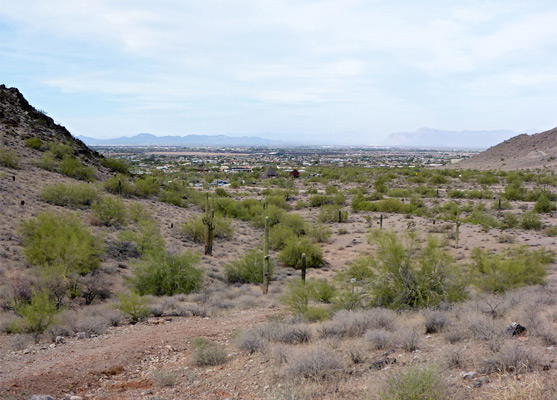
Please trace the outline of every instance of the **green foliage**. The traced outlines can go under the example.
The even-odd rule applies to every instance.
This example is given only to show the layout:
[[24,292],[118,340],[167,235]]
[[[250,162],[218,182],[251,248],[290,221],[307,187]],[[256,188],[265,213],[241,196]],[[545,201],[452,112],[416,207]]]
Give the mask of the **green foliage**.
[[115,306],[119,311],[131,318],[133,322],[137,322],[142,320],[148,316],[150,312],[148,305],[148,300],[144,297],[135,292],[127,293],[121,293],[118,295],[119,301]]
[[82,165],[80,161],[75,158],[68,156],[66,156],[59,165],[61,173],[65,175],[76,179],[90,181],[94,181],[95,177],[94,169],[90,166]]
[[321,207],[322,205],[329,204],[333,204],[334,202],[333,197],[328,196],[323,194],[315,194],[309,198],[309,203],[311,207]]
[[131,197],[135,193],[135,189],[132,182],[124,175],[119,174],[106,180],[103,184],[104,190],[115,195],[119,195],[121,190],[121,195],[125,197]]
[[326,225],[321,224],[317,224],[315,225],[311,225],[309,228],[307,233],[309,237],[313,238],[317,243],[327,242],[330,238],[332,236],[332,232],[330,228]]
[[438,369],[430,366],[408,365],[401,370],[393,373],[386,380],[385,387],[380,394],[380,398],[384,400],[444,400],[448,398],[448,385],[440,373]]
[[[195,215],[186,220],[182,227],[182,232],[194,241],[198,243],[204,243],[205,233],[205,226],[202,220],[203,216],[201,215]],[[227,240],[231,240],[235,234],[229,218],[225,218],[217,214],[214,217],[214,224],[215,228],[214,233],[216,238],[221,238]]]
[[511,183],[506,186],[504,190],[504,197],[508,200],[522,201],[525,199],[526,193],[526,189],[522,186],[520,182],[515,182],[517,183]]
[[215,196],[218,197],[230,197],[230,196],[226,191],[224,188],[219,187],[215,189]]
[[508,210],[512,209],[512,205],[508,199],[503,197],[504,198],[494,200],[494,201],[491,206],[492,211],[493,210]]
[[163,238],[161,235],[158,227],[153,219],[149,217],[140,217],[137,221],[136,226],[134,229],[121,232],[119,236],[120,240],[134,243],[139,251],[142,255],[153,252],[162,252],[165,248],[165,243]]
[[461,199],[466,197],[466,193],[463,191],[457,189],[453,189],[448,193],[448,197],[451,198],[459,198]]
[[50,142],[48,148],[49,148],[48,152],[57,160],[62,160],[66,157],[68,157],[72,155],[74,151],[72,147],[69,145],[63,143],[57,142]]
[[298,237],[292,228],[288,226],[281,224],[277,224],[270,229],[269,236],[269,245],[271,249],[276,250],[280,250],[285,247],[288,240],[294,237],[294,238]]
[[530,230],[540,230],[542,225],[541,222],[540,218],[536,212],[532,211],[528,211],[528,212],[523,213],[521,217],[520,224],[523,229]]
[[312,288],[301,280],[287,281],[285,293],[282,297],[282,302],[296,315],[303,315],[307,313],[308,309],[309,301],[311,297]]
[[20,169],[19,158],[15,153],[15,152],[8,150],[4,147],[0,147],[0,166],[1,166],[13,169]]
[[444,176],[440,174],[435,174],[433,175],[432,175],[429,181],[431,185],[439,185],[448,183],[448,179]]
[[324,303],[331,303],[336,295],[336,289],[328,280],[323,278],[324,279],[310,280],[306,282],[310,290],[310,294],[313,299],[319,302]]
[[[247,252],[239,259],[225,266],[225,273],[227,282],[232,284],[235,283],[246,283],[263,284],[263,274],[265,263],[264,255],[262,251],[258,249],[252,249]],[[271,280],[274,272],[274,262],[269,262],[269,280]]]
[[462,220],[462,222],[467,223],[471,223],[475,225],[481,225],[485,229],[496,228],[500,225],[496,217],[491,216],[481,209],[475,209],[470,215]]
[[135,288],[140,295],[149,294],[159,296],[163,295],[170,296],[180,293],[186,294],[199,291],[202,287],[203,283],[203,271],[194,266],[200,261],[200,256],[189,251],[175,255],[160,251],[147,253],[143,259],[134,268],[135,276],[132,281]]
[[556,237],[557,235],[557,226],[548,226],[544,231],[545,234],[550,237]]
[[43,144],[41,139],[37,137],[30,137],[25,140],[25,146],[32,149],[39,150],[42,148]]
[[109,169],[113,172],[116,172],[122,174],[128,175],[130,167],[128,162],[124,159],[122,159],[111,157],[106,157],[101,159],[101,164],[105,167]]
[[553,204],[547,195],[548,194],[542,193],[538,198],[535,204],[534,208],[534,212],[539,213],[548,213],[554,211],[556,208],[555,204]]
[[110,196],[105,196],[102,200],[94,202],[91,208],[94,216],[101,225],[119,227],[127,224],[128,218],[126,206],[122,200],[118,198]]
[[349,264],[346,270],[343,274],[348,278],[347,280],[355,279],[358,282],[370,281],[373,278],[374,274],[372,267],[374,261],[372,257],[368,255],[360,255]]
[[220,365],[226,363],[227,359],[227,355],[226,351],[217,346],[215,343],[204,337],[195,337],[192,342],[193,350],[192,355],[194,363],[199,366],[213,366]]
[[43,200],[51,204],[61,206],[84,207],[89,206],[100,197],[99,196],[97,189],[94,185],[86,183],[69,184],[59,183],[44,186],[39,195]]
[[56,316],[60,310],[56,308],[56,304],[50,297],[48,291],[44,290],[39,291],[34,291],[30,303],[24,303],[19,305],[16,310],[16,313],[22,317],[22,329],[27,332],[36,334],[36,337],[45,331],[50,326],[56,323]]
[[[143,198],[147,198],[158,194],[160,190],[159,183],[154,177],[150,176],[146,176],[136,180],[135,183],[135,188],[138,195]],[[130,190],[127,187],[126,190]]]
[[545,264],[551,262],[551,258],[544,250],[534,251],[528,251],[526,247],[522,247],[504,254],[492,254],[479,248],[473,249],[471,271],[477,286],[484,290],[495,293],[506,291],[510,289],[527,285],[539,284],[544,282],[546,274]]
[[326,205],[321,208],[318,218],[319,222],[326,223],[343,223],[348,221],[348,212],[343,210],[341,206],[335,205]]
[[40,162],[39,163],[39,167],[46,170],[51,171],[55,171],[57,167],[58,164],[56,159],[53,154],[49,151],[48,151],[43,154],[43,155]]
[[292,237],[287,240],[285,246],[280,252],[278,256],[279,261],[283,263],[288,267],[292,267],[297,269],[301,269],[302,263],[301,258],[304,253],[306,254],[307,268],[318,268],[322,266],[323,260],[322,252],[321,248],[306,237]]
[[86,274],[98,268],[100,261],[100,255],[102,251],[100,240],[85,228],[77,215],[70,213],[55,213],[46,211],[41,213],[35,218],[25,221],[22,226],[25,246],[24,252],[29,262],[37,266],[50,276],[67,279],[72,273]]
[[371,260],[374,277],[371,283],[371,291],[376,305],[394,308],[414,308],[435,306],[442,302],[452,302],[461,300],[465,298],[465,286],[453,266],[453,262],[450,256],[434,237],[429,237],[424,244],[420,243],[416,235],[408,233],[400,237],[393,232],[378,230],[371,233],[371,239],[377,243],[377,250],[375,257]]

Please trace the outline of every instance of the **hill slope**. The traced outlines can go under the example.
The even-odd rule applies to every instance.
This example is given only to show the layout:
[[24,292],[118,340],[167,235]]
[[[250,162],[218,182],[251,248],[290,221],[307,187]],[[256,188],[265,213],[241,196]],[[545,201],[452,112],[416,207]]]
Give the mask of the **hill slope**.
[[531,135],[523,134],[516,136],[497,145],[471,158],[456,164],[450,165],[449,168],[476,169],[484,170],[489,169],[511,170],[522,169],[548,168],[557,169],[557,127],[551,130]]
[[31,137],[37,137],[45,143],[58,142],[69,145],[73,148],[75,156],[80,156],[89,162],[95,164],[98,159],[103,156],[89,148],[80,140],[73,137],[69,131],[64,127],[55,123],[52,118],[48,117],[45,112],[38,110],[31,106],[17,88],[8,88],[4,85],[0,85],[0,144],[7,147],[16,152],[25,159],[30,158],[35,158],[36,152],[24,146],[24,140]]

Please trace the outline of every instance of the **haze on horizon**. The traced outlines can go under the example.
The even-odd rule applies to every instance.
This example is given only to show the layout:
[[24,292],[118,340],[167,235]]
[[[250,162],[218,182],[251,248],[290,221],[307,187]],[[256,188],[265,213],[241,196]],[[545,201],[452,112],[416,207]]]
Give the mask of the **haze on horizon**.
[[302,0],[183,1],[109,0],[71,2],[30,0],[4,3],[0,9],[0,83],[19,88],[32,105],[41,108],[75,134],[99,138],[131,136],[145,131],[157,135],[222,134],[233,136],[258,136],[271,139],[366,144],[382,142],[390,132],[412,131],[424,126],[454,131],[508,129],[516,132],[549,129],[557,125],[554,117],[557,94],[557,3],[550,1],[475,1],[451,5],[436,1],[414,1]]

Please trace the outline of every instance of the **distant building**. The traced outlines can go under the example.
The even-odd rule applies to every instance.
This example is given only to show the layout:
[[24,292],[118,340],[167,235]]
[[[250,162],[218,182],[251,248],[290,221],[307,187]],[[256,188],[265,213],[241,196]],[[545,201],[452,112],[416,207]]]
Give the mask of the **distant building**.
[[295,170],[291,171],[289,175],[294,178],[299,178],[300,174],[300,173],[297,169],[293,169]]
[[277,177],[278,175],[274,169],[270,166],[269,166],[267,170],[265,172],[260,175],[260,179],[266,179],[274,177]]
[[249,173],[253,172],[253,169],[250,167],[231,167],[226,170],[227,173]]

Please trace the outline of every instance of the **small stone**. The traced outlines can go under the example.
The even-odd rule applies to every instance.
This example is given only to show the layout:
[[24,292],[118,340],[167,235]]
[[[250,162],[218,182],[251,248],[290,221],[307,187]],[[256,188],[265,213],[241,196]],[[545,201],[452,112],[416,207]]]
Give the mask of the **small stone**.
[[481,381],[477,381],[476,382],[475,381],[473,385],[475,388],[479,388],[483,385]]
[[56,400],[55,398],[49,395],[32,395],[29,400]]
[[76,333],[76,339],[78,340],[82,340],[87,338],[87,333],[85,332],[80,332]]
[[23,354],[29,354],[30,352],[30,350],[29,349],[25,349],[24,351],[23,349]]
[[55,344],[63,344],[65,342],[65,338],[62,336],[56,336],[55,340]]
[[473,371],[468,371],[470,372],[461,372],[460,375],[463,379],[467,380],[471,380],[475,378],[478,375],[477,372]]
[[490,382],[490,381],[489,377],[485,376],[482,376],[479,380],[482,384],[486,384]]

